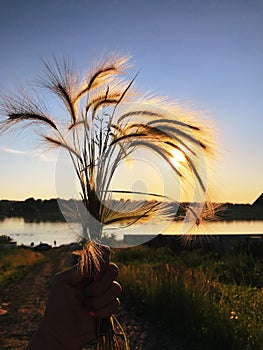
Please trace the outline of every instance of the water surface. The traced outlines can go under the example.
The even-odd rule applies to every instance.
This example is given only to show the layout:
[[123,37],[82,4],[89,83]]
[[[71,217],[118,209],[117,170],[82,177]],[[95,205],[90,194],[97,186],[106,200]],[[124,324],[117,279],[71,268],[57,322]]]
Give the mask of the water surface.
[[[36,223],[26,222],[21,218],[6,218],[0,222],[0,235],[7,235],[11,237],[19,244],[30,245],[33,241],[35,245],[44,242],[53,245],[55,240],[57,245],[66,244],[77,241],[80,237],[81,228],[79,224],[69,224],[65,222],[44,222]],[[263,221],[222,221],[220,222],[211,222],[194,229],[190,232],[197,234],[250,234],[252,235],[263,234]],[[130,229],[112,229],[105,231],[109,235],[113,233],[118,239],[122,239],[124,234],[152,234],[157,235],[158,233],[169,234],[181,234],[182,224],[173,222],[169,225],[162,224],[162,225],[153,224],[132,226]]]

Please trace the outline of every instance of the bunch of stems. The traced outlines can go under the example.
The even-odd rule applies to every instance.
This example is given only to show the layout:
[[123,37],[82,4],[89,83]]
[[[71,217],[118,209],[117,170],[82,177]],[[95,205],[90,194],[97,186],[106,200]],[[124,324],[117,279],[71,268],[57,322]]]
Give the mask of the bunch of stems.
[[[113,194],[131,194],[126,190],[114,190],[111,186],[112,180],[120,164],[139,148],[145,148],[163,158],[173,172],[183,181],[190,183],[193,179],[198,191],[205,196],[206,210],[210,212],[213,210],[206,198],[206,187],[200,165],[200,158],[209,158],[211,154],[210,136],[205,127],[186,117],[176,106],[161,99],[143,98],[133,90],[134,78],[126,83],[122,76],[128,67],[128,57],[111,57],[97,66],[82,78],[72,64],[65,61],[60,62],[55,58],[53,63],[44,62],[45,74],[41,81],[41,85],[63,102],[66,109],[65,116],[56,119],[52,118],[45,103],[38,98],[29,97],[25,92],[2,97],[0,111],[3,118],[0,125],[0,131],[4,132],[22,123],[30,126],[36,125],[42,139],[50,145],[67,151],[79,183],[81,200],[84,210],[77,210],[77,214],[82,226],[82,235],[86,241],[82,261],[83,271],[99,269],[104,258],[100,248],[104,227],[111,225],[129,226],[141,219],[148,220],[154,215],[171,216],[164,203],[155,201],[142,203],[138,206],[129,201],[113,201]],[[98,350],[116,350],[120,348],[114,329],[117,320],[112,318],[101,323],[103,336],[98,339]],[[173,150],[181,151],[185,159],[183,168],[178,168],[173,161]],[[201,214],[189,205],[189,215],[199,224]],[[147,194],[160,199],[165,196],[154,193]],[[128,349],[128,343],[124,335],[126,349]],[[122,329],[119,323],[117,328]]]

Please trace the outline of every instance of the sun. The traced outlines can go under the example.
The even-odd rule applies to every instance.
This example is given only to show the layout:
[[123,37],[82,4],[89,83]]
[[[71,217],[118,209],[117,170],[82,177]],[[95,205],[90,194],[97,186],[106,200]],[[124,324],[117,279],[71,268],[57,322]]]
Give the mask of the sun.
[[171,160],[173,164],[173,166],[178,167],[184,166],[183,165],[186,161],[184,154],[180,150],[176,149],[171,150],[170,152],[172,155],[172,160]]

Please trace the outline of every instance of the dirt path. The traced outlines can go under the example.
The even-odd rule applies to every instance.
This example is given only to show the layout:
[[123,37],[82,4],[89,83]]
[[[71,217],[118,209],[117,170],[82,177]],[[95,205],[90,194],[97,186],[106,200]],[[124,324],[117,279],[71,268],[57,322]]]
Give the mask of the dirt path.
[[[25,274],[18,284],[17,281],[11,281],[0,296],[0,309],[8,311],[0,316],[0,349],[5,350],[9,349],[16,350],[23,350],[27,345],[29,340],[36,329],[44,313],[47,300],[50,283],[53,275],[58,272],[72,265],[72,258],[70,254],[55,249],[44,253],[47,259]],[[139,313],[134,311],[131,307],[125,309],[125,305],[122,305],[117,316],[124,327],[129,340],[131,350],[182,350],[186,348],[168,337],[161,332],[142,323]]]
[[18,283],[15,281],[11,281],[7,286],[0,297],[0,305],[8,312],[0,317],[0,349],[25,349],[29,339],[32,335],[37,327],[44,313],[47,300],[49,287],[52,276],[57,272],[69,266],[70,266],[70,258],[69,254],[63,253],[59,253],[55,250],[52,250],[44,253],[46,259],[27,273],[25,275]]

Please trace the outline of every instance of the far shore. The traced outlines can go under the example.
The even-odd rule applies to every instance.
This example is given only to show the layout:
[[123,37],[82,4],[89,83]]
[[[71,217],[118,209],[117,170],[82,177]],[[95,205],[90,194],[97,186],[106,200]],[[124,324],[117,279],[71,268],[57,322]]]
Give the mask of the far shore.
[[[61,205],[73,210],[80,201],[53,199],[45,200],[29,198],[24,201],[18,201],[0,200],[0,220],[7,218],[22,218],[27,222],[61,222],[70,221],[70,217],[65,218],[61,211]],[[219,208],[216,213],[213,221],[224,221],[259,220],[263,220],[263,205],[247,204],[241,204],[225,203],[223,204],[215,204]],[[179,217],[184,218],[185,209],[189,203],[182,203],[182,207],[178,212],[178,206],[174,203],[167,203],[168,209],[172,216],[174,212],[174,220],[180,220]]]

